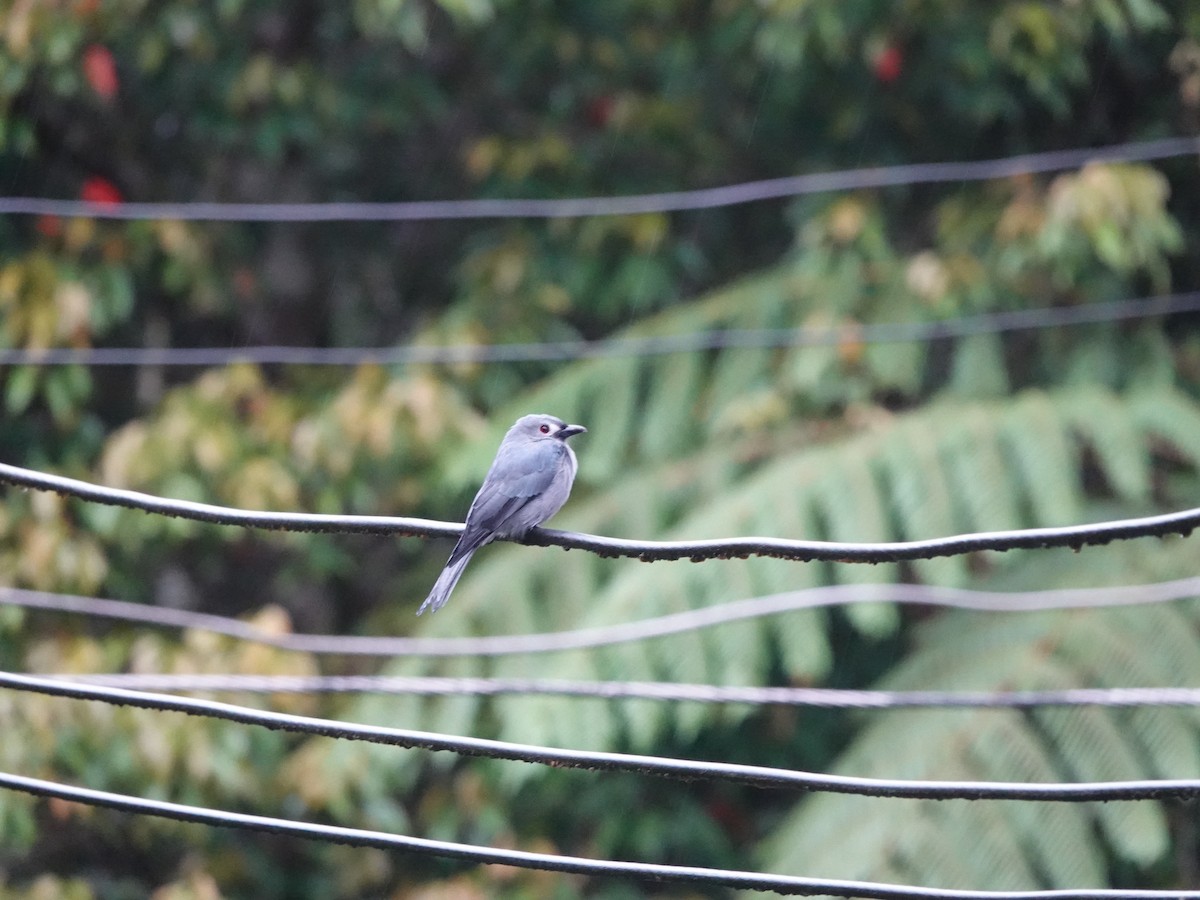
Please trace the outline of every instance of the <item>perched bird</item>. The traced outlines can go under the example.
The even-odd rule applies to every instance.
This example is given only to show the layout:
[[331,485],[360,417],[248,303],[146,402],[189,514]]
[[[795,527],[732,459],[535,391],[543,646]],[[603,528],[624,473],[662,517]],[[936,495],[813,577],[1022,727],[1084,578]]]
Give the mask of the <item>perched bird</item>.
[[501,443],[491,467],[468,512],[464,530],[430,593],[416,613],[435,611],[444,605],[475,551],[495,539],[518,539],[554,515],[566,501],[577,471],[577,459],[565,440],[588,429],[580,425],[567,424],[552,415],[532,414],[520,418],[509,430]]

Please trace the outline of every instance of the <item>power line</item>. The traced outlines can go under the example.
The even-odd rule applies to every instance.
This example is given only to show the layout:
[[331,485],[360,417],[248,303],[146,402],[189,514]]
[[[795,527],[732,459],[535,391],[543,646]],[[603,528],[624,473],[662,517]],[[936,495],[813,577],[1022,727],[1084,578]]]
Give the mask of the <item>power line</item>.
[[[877,563],[958,555],[987,550],[1033,549],[1095,545],[1133,538],[1179,534],[1187,537],[1200,522],[1200,507],[1166,514],[1081,525],[978,533],[909,541],[871,543],[800,540],[764,537],[747,537],[691,541],[653,541],[622,539],[542,528],[533,529],[518,543],[586,550],[603,557],[634,557],[645,562],[687,559],[696,562],[718,558],[762,556],[803,562],[821,560],[854,563]],[[431,537],[454,537],[461,533],[463,525],[411,517],[367,516],[249,511],[203,503],[165,498],[134,491],[102,487],[78,480],[0,463],[0,482],[54,492],[88,501],[214,524],[304,532],[344,532]]]
[[257,203],[187,202],[140,202],[105,204],[31,197],[0,197],[0,214],[23,214],[132,220],[153,219],[236,222],[273,222],[416,221],[495,218],[568,218],[690,211],[731,206],[766,200],[837,191],[906,185],[976,181],[1073,169],[1091,162],[1145,162],[1200,153],[1200,138],[1176,137],[1150,141],[1044,152],[975,161],[922,163],[882,167],[871,167],[768,179],[712,188],[622,196],[549,199],[483,199],[392,202]]
[[414,345],[334,348],[275,346],[176,348],[131,347],[119,348],[0,348],[0,365],[175,366],[217,366],[238,363],[328,366],[388,365],[541,362],[607,357],[645,357],[682,353],[745,348],[773,348],[834,345],[848,340],[864,344],[919,342],[960,337],[1131,320],[1200,310],[1200,291],[1099,303],[1004,311],[933,321],[868,323],[848,326],[713,330],[670,335],[563,341],[493,344]]
[[55,680],[149,692],[346,693],[496,696],[505,695],[551,695],[610,700],[631,699],[685,702],[804,706],[843,709],[907,709],[932,708],[1021,709],[1052,706],[1061,707],[1187,707],[1200,706],[1200,688],[1087,688],[1011,691],[903,691],[818,688],[734,686],[657,682],[599,681],[572,681],[520,678],[463,678],[412,676],[309,676],[121,673],[117,674],[71,674],[49,676]]
[[429,750],[444,750],[466,755],[527,762],[557,767],[630,772],[688,780],[718,780],[762,788],[812,790],[869,796],[926,799],[996,799],[1070,802],[1191,798],[1200,795],[1200,779],[1171,779],[1078,783],[1043,783],[899,780],[804,772],[767,767],[609,752],[552,748],[495,740],[343,722],[254,709],[210,700],[120,689],[0,671],[0,688],[147,709],[178,712],[297,733]]
[[1108,889],[1067,889],[1040,891],[980,891],[941,889],[878,883],[767,874],[721,869],[595,859],[483,847],[339,826],[312,823],[206,808],[59,784],[55,782],[0,772],[0,788],[128,812],[208,825],[237,828],[334,842],[341,844],[436,855],[479,863],[498,864],[594,876],[617,876],[792,894],[871,898],[875,900],[1200,900],[1200,891]]
[[495,656],[576,650],[663,637],[743,620],[783,614],[801,609],[868,602],[894,602],[1001,612],[1100,607],[1167,602],[1200,595],[1200,576],[1166,582],[1104,587],[1005,592],[899,583],[830,585],[717,604],[708,607],[641,620],[570,631],[514,635],[444,638],[275,633],[236,618],[130,602],[0,586],[0,604],[114,619],[129,622],[208,631],[287,650],[317,654],[400,656]]

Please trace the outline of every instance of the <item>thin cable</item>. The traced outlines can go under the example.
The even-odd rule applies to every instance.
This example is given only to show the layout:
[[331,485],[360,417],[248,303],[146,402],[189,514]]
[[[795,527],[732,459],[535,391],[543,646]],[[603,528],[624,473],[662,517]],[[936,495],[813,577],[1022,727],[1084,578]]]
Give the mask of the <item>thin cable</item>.
[[180,348],[0,348],[0,365],[175,366],[207,367],[240,363],[326,366],[395,365],[445,365],[574,360],[603,357],[641,357],[738,348],[771,348],[831,345],[849,340],[864,344],[913,342],[1146,318],[1200,310],[1200,291],[1100,303],[1005,311],[933,321],[869,323],[853,326],[714,330],[671,335],[549,342],[326,348],[273,346]]
[[712,605],[704,608],[619,624],[559,632],[462,638],[406,637],[276,633],[259,628],[252,623],[229,617],[144,604],[0,586],[0,604],[114,619],[128,622],[207,631],[291,651],[321,654],[380,656],[496,656],[577,650],[663,637],[744,620],[765,617],[809,608],[869,602],[893,602],[1000,612],[1102,607],[1168,602],[1200,595],[1200,576],[1165,582],[1138,585],[1012,592],[986,591],[902,583],[850,584],[817,587]]
[[153,710],[172,711],[298,733],[430,750],[445,750],[467,755],[520,761],[557,767],[631,772],[688,780],[720,780],[761,788],[813,790],[869,796],[929,799],[999,799],[1050,801],[1133,800],[1191,798],[1200,795],[1200,779],[1173,779],[1083,783],[1042,783],[900,780],[813,773],[766,767],[620,753],[550,748],[511,742],[358,724],[260,710],[210,700],[112,688],[0,671],[0,688]]
[[875,900],[1200,900],[1200,891],[1108,889],[1069,889],[1007,892],[940,889],[878,883],[765,874],[721,869],[605,860],[483,847],[339,826],[311,823],[200,807],[59,784],[55,782],[0,772],[0,787],[29,794],[180,821],[281,834],[357,846],[422,853],[479,863],[498,864],[592,876],[621,876],[676,883],[685,883],[792,894],[871,898]]
[[904,185],[986,180],[1077,168],[1091,162],[1144,162],[1200,153],[1200,138],[1177,137],[1143,142],[1045,152],[976,161],[925,163],[852,169],[755,181],[713,188],[623,196],[550,199],[482,199],[404,202],[250,203],[181,202],[98,204],[82,201],[24,197],[0,197],[0,214],[49,215],[131,220],[154,219],[237,222],[417,221],[492,218],[570,218],[701,210],[818,193]]
[[[645,562],[686,559],[697,562],[709,559],[760,556],[799,561],[826,560],[853,563],[879,563],[965,554],[979,551],[1063,547],[1078,548],[1134,538],[1177,534],[1188,536],[1200,523],[1200,507],[1161,515],[1080,525],[978,533],[911,541],[874,543],[795,540],[765,537],[748,537],[691,541],[653,541],[621,539],[542,528],[532,529],[519,543],[534,546],[552,546],[590,551],[602,557],[634,557]],[[304,532],[346,532],[429,537],[454,537],[461,533],[463,525],[409,517],[366,516],[248,511],[210,504],[164,498],[134,491],[102,487],[82,481],[0,463],[0,482],[57,493],[99,503],[215,524]]]
[[551,695],[598,699],[643,699],[673,702],[798,706],[844,709],[894,709],[949,708],[1027,709],[1038,707],[1200,707],[1200,688],[1091,688],[1013,691],[904,691],[777,687],[733,686],[655,682],[597,681],[572,681],[519,678],[461,678],[410,676],[290,676],[203,674],[73,674],[52,674],[51,679],[139,691],[281,693],[356,693],[493,696],[508,695]]

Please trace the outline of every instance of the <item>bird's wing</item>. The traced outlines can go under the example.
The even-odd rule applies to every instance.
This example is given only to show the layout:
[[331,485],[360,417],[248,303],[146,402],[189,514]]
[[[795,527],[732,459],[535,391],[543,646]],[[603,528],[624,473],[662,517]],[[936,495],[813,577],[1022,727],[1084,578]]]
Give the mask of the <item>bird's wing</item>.
[[567,448],[559,442],[545,441],[513,448],[502,447],[468,512],[465,531],[451,556],[451,560],[481,546],[496,536],[509,536],[517,532],[523,533],[529,526],[519,514],[531,502],[542,496],[551,486],[562,470],[562,461]]

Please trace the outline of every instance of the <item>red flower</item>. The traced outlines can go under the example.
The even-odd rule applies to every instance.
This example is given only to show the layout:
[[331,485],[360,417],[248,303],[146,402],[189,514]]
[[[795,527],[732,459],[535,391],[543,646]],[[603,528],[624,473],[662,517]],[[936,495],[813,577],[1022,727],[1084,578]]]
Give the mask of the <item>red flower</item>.
[[85,180],[80,191],[80,199],[86,202],[101,205],[115,205],[123,202],[123,198],[119,190],[107,179],[97,176],[92,176]]
[[82,69],[84,77],[95,93],[103,100],[110,101],[116,96],[119,88],[119,81],[112,53],[104,45],[92,44],[84,52],[82,60]]
[[902,51],[893,44],[887,44],[874,60],[874,75],[881,83],[888,84],[895,82],[902,73],[904,61]]

